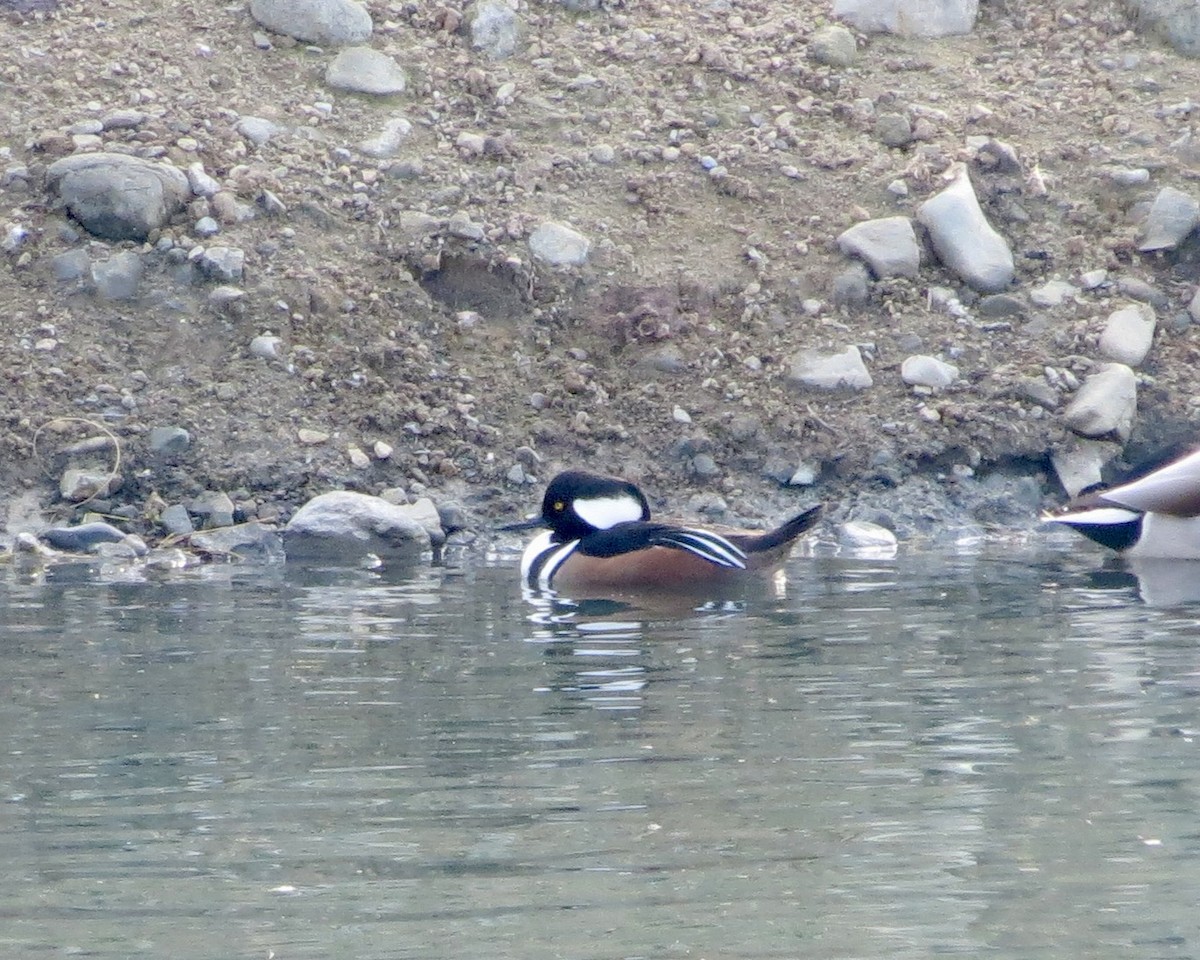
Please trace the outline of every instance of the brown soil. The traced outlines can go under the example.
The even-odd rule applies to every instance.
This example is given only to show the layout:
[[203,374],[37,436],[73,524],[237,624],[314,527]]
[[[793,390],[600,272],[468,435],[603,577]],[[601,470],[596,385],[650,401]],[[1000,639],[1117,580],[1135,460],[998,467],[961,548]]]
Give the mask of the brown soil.
[[[1136,215],[1164,184],[1194,191],[1192,156],[1173,145],[1189,128],[1200,67],[1136,33],[1118,2],[985,2],[972,36],[932,40],[863,35],[856,64],[839,70],[810,61],[806,44],[828,10],[824,1],[630,2],[578,14],[550,1],[522,3],[525,45],[514,59],[491,63],[472,51],[452,5],[372,1],[373,44],[408,70],[410,91],[387,99],[339,94],[322,82],[329,54],[274,36],[272,50],[257,49],[248,12],[192,0],[64,2],[51,14],[0,1],[0,196],[4,221],[31,236],[0,259],[0,501],[31,490],[54,516],[72,513],[56,496],[64,442],[100,431],[52,424],[58,416],[98,422],[120,440],[122,488],[104,503],[144,512],[211,488],[229,492],[248,515],[282,516],[325,489],[403,487],[461,501],[479,518],[533,505],[540,488],[514,482],[516,464],[539,483],[566,465],[629,475],[667,505],[691,509],[722,497],[742,517],[776,516],[819,497],[857,505],[879,490],[954,487],[997,471],[1041,476],[1049,452],[1070,441],[1057,415],[1024,398],[1020,383],[1050,367],[1084,378],[1094,365],[1096,335],[1126,280],[1146,280],[1162,296],[1158,340],[1141,374],[1139,444],[1176,436],[1192,414],[1198,333],[1185,321],[1196,273],[1194,246],[1146,258],[1135,253]],[[128,106],[152,115],[140,128],[104,133],[105,146],[162,151],[181,168],[197,161],[250,205],[265,187],[281,198],[288,212],[225,226],[219,242],[246,250],[245,298],[222,308],[148,244],[142,297],[113,303],[53,278],[51,257],[82,245],[98,260],[131,245],[90,241],[57,210],[41,179],[48,163],[74,149],[68,126]],[[1021,315],[958,318],[930,303],[930,286],[953,286],[970,311],[973,298],[927,254],[920,281],[873,281],[864,307],[833,306],[833,281],[848,268],[833,239],[858,219],[913,213],[953,160],[966,160],[988,218],[1012,243]],[[800,349],[865,346],[875,386],[859,394],[801,393],[787,383],[789,361]],[[544,218],[568,223],[594,242],[585,268],[560,273],[530,259],[527,235]],[[920,397],[899,380],[900,361],[916,352],[952,357],[964,380],[944,393]],[[1030,288],[1104,267],[1113,282],[1050,310],[1028,305]],[[415,126],[397,158],[371,161],[353,148],[399,114]],[[193,444],[173,460],[150,457],[144,435],[161,424],[188,428]],[[906,113],[918,138],[903,148],[884,147],[873,131],[878,113]],[[255,149],[233,129],[239,115],[266,116],[290,131]],[[995,137],[1015,149],[1021,170],[1008,171],[971,147],[970,137]],[[284,338],[284,361],[251,357],[248,342],[264,331]],[[821,468],[815,488],[786,488],[778,482],[803,461]],[[1112,169],[1149,167],[1149,185],[1114,187]],[[167,231],[179,243],[204,210],[193,208]],[[699,157],[713,156],[729,173],[715,181]],[[325,442],[301,443],[301,428],[329,435]],[[482,229],[482,239],[463,239],[464,218]],[[356,468],[348,453],[356,445],[373,461]],[[395,448],[387,460],[372,455],[377,440]],[[2,170],[23,165],[30,177],[3,178]]]

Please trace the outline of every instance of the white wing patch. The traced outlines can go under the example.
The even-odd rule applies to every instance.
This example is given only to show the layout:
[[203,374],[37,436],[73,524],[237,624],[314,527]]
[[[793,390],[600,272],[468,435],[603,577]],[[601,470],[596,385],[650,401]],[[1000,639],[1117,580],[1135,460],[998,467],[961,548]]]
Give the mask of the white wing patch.
[[685,550],[707,561],[722,567],[737,569],[746,569],[746,555],[742,550],[725,538],[709,531],[690,528],[681,528],[669,532],[660,538],[661,544]]
[[1093,508],[1047,517],[1047,521],[1077,526],[1089,525],[1100,526],[1125,524],[1137,520],[1141,512],[1113,507],[1109,508]]
[[633,497],[626,495],[621,495],[613,497],[585,498],[576,499],[573,503],[573,508],[578,516],[597,530],[606,530],[620,523],[638,521],[642,519],[643,513],[642,505]]

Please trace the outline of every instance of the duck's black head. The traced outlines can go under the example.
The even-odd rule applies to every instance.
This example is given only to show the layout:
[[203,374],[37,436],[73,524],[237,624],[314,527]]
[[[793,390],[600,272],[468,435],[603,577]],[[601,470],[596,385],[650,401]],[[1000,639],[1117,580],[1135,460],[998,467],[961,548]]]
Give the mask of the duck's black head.
[[581,471],[568,471],[558,474],[548,485],[542,502],[541,521],[554,532],[556,539],[564,542],[581,538],[598,530],[608,529],[619,523],[650,519],[650,510],[646,498],[637,486],[630,482]]

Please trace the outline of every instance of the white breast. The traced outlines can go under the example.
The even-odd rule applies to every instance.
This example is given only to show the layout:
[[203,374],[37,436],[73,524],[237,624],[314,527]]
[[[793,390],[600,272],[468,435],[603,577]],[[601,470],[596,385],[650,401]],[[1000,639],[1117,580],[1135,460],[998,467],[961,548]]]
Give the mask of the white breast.
[[1147,513],[1143,519],[1139,540],[1125,552],[1127,556],[1187,559],[1200,559],[1200,518],[1188,517],[1177,517],[1163,514]]
[[553,542],[551,531],[545,531],[533,539],[526,547],[521,559],[521,572],[522,582],[529,586],[534,586],[530,582],[530,575],[534,568],[539,565],[539,558],[545,556],[545,560],[541,562],[536,586],[542,589],[549,589],[553,577],[556,571],[575,549],[578,545],[578,540],[562,543]]

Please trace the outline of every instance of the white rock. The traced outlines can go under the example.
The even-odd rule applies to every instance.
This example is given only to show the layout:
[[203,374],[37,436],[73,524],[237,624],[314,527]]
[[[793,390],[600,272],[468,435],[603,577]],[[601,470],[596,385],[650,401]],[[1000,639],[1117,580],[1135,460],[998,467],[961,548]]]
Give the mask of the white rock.
[[327,67],[325,80],[332,88],[383,96],[404,92],[407,84],[407,77],[403,69],[390,57],[369,47],[353,46],[342,49]]
[[860,30],[871,32],[886,32],[904,35],[934,37],[969,33],[973,29],[978,11],[978,0],[834,0],[832,15],[845,20]]
[[1151,347],[1156,327],[1156,312],[1147,304],[1138,303],[1125,306],[1111,314],[1099,339],[1099,351],[1105,358],[1136,368],[1143,362]]
[[672,417],[675,422],[685,424],[690,424],[692,421],[690,414],[683,408],[677,405],[673,407]]
[[1164,187],[1156,196],[1144,224],[1142,240],[1137,249],[1146,252],[1163,249],[1174,249],[1200,222],[1200,203],[1189,195],[1173,187]]
[[948,187],[922,204],[917,210],[917,218],[928,230],[935,251],[944,264],[977,291],[985,293],[998,292],[1008,287],[1016,273],[1008,242],[990,226],[979,205],[965,166],[958,163],[954,180]]
[[852,32],[840,24],[829,24],[813,32],[808,44],[808,57],[816,62],[836,67],[846,67],[853,63],[857,56],[856,40]]
[[217,194],[221,189],[220,183],[206,172],[202,163],[196,162],[189,165],[186,174],[192,193],[198,196],[210,198]]
[[873,382],[857,347],[852,345],[838,353],[824,353],[814,350],[802,351],[792,361],[788,378],[794,386],[813,389],[830,390],[844,389],[859,390],[870,388]]
[[249,351],[252,356],[268,360],[278,360],[282,354],[282,340],[279,336],[264,334],[253,338],[249,345]]
[[384,441],[380,440],[373,445],[373,452],[377,460],[387,460],[392,456],[394,449],[391,445]]
[[516,4],[498,0],[478,0],[468,8],[467,18],[472,47],[495,59],[506,59],[516,52],[520,39],[521,23],[514,8]]
[[1187,310],[1191,318],[1193,323],[1200,323],[1200,287],[1190,300]]
[[1100,371],[1086,378],[1063,413],[1064,422],[1074,432],[1083,437],[1102,438],[1114,436],[1126,442],[1132,431],[1137,405],[1137,388],[1135,375],[1131,367],[1118,363],[1111,363],[1103,366]]
[[837,529],[839,545],[855,554],[883,557],[894,556],[898,545],[894,533],[886,528],[868,521],[850,521],[840,525]]
[[254,116],[242,116],[235,125],[235,129],[244,137],[256,146],[261,146],[268,142],[271,138],[283,132],[283,128],[267,119]]
[[250,0],[250,14],[257,22],[268,29],[307,42],[332,45],[361,44],[370,38],[373,28],[370,15],[363,5],[352,0]]
[[865,221],[857,224],[840,234],[837,240],[839,247],[844,254],[856,256],[864,260],[877,278],[894,276],[917,277],[920,266],[920,248],[909,218],[900,216]]
[[1030,301],[1035,305],[1041,307],[1052,307],[1059,306],[1068,299],[1075,296],[1079,291],[1073,284],[1060,280],[1051,280],[1029,291]]
[[959,373],[958,368],[937,358],[926,355],[914,355],[905,359],[901,366],[901,376],[906,384],[937,389],[948,387],[958,379]]
[[64,500],[77,503],[95,496],[106,494],[112,489],[111,483],[114,479],[112,475],[97,471],[72,468],[65,470],[60,480],[60,494]]
[[1102,482],[1102,468],[1120,452],[1119,445],[1109,442],[1084,439],[1077,439],[1067,447],[1052,453],[1051,461],[1058,479],[1069,497],[1074,497],[1084,489]]
[[283,532],[285,549],[289,560],[298,558],[343,559],[362,558],[369,554],[394,557],[415,557],[431,548],[430,534],[419,516],[408,506],[395,505],[381,498],[351,491],[335,491],[317,496],[302,506],[288,523]]
[[531,252],[537,258],[555,266],[581,265],[587,261],[591,243],[585,236],[564,224],[553,222],[544,222],[533,231],[528,241]]

